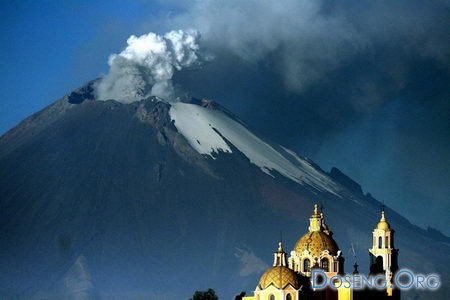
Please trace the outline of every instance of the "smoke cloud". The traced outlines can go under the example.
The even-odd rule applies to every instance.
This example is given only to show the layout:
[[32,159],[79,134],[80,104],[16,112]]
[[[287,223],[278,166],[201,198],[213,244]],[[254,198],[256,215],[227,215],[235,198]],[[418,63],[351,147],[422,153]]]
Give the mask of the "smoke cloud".
[[100,80],[96,87],[96,93],[97,99],[102,100],[114,99],[124,103],[128,103],[140,100],[149,96],[157,96],[169,100],[174,97],[175,91],[172,81],[174,72],[189,67],[200,64],[199,55],[199,40],[200,36],[198,32],[194,30],[179,30],[168,32],[162,36],[154,33],[149,33],[138,37],[134,35],[130,36],[127,41],[128,46],[120,53],[111,55],[108,62],[110,67],[109,73]]
[[239,276],[245,277],[254,274],[260,274],[269,267],[262,259],[255,255],[252,250],[242,249],[236,247],[235,257],[239,259],[241,264],[239,272]]
[[174,17],[169,22],[182,28],[189,24],[200,31],[206,42],[216,49],[225,49],[251,63],[267,63],[281,75],[284,86],[291,91],[301,93],[312,84],[344,64],[369,46],[367,41],[349,21],[339,8],[331,9],[321,1],[300,0],[274,1],[241,1],[237,0],[223,1],[207,0],[209,1],[197,1],[185,8],[187,12]]
[[[145,73],[150,71],[136,63],[124,60],[133,66],[130,70],[112,66],[110,72],[102,81],[103,94],[98,88],[100,98],[119,98],[114,95],[116,90],[123,94],[129,91],[138,96],[120,97],[129,101],[152,93],[153,86],[156,94],[173,94],[174,87],[182,89],[197,97],[214,99],[236,113],[258,132],[311,158],[325,169],[336,166],[362,185],[365,192],[369,192],[419,225],[435,227],[450,235],[450,228],[446,216],[435,212],[449,210],[450,184],[442,182],[450,177],[450,169],[445,167],[450,158],[450,140],[448,136],[450,125],[450,45],[450,3],[442,0],[402,0],[394,1],[349,0],[339,1],[309,0],[222,1],[216,0],[189,1],[171,0],[157,0],[165,10],[155,16],[145,17],[139,28],[130,28],[129,33],[138,30],[164,32],[177,28],[196,28],[201,34],[201,45],[214,53],[215,60],[194,72],[185,67],[172,69],[172,77],[166,83],[168,93],[156,92],[158,86],[152,76],[148,79]],[[127,84],[128,79],[138,83]],[[425,206],[430,208],[424,213]]]
[[181,71],[174,76],[174,82],[198,97],[214,99],[235,112],[258,132],[311,158],[325,169],[336,166],[362,185],[365,192],[369,192],[419,225],[436,227],[449,235],[448,217],[438,212],[450,210],[448,198],[450,191],[449,179],[450,140],[448,136],[450,125],[450,31],[450,2],[440,0],[421,1],[417,0],[347,0],[341,1],[305,0],[229,1],[207,0],[189,2],[176,0],[170,0],[176,6],[171,13],[146,21],[148,28],[197,28],[202,35],[202,44],[214,52],[215,60],[197,72]]
[[88,270],[87,265],[86,258],[82,255],[80,255],[64,277],[65,292],[69,295],[69,299],[78,300],[86,300],[95,299],[95,294],[91,276]]

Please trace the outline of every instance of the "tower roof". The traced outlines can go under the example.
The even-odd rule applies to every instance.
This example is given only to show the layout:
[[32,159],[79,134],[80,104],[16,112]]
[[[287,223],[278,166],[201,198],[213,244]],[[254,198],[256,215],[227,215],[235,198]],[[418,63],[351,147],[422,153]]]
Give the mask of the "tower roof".
[[311,231],[313,232],[308,232],[299,239],[295,245],[294,249],[297,253],[301,253],[305,250],[309,251],[313,256],[318,257],[322,254],[323,251],[328,250],[331,255],[337,255],[339,248],[333,238],[328,235],[322,231]]
[[296,273],[292,270],[287,267],[283,266],[275,266],[270,268],[262,275],[258,285],[260,289],[265,289],[272,285],[276,288],[283,289],[290,285],[295,289],[299,289],[299,282]]
[[283,253],[284,251],[282,246],[282,242],[280,240],[278,243],[278,248],[277,252],[279,253]]
[[319,213],[317,204],[315,204],[313,213],[310,219],[310,224],[308,232],[303,235],[297,242],[294,249],[297,253],[301,253],[307,250],[312,256],[319,257],[323,251],[328,250],[331,255],[337,255],[339,248],[336,243],[332,237],[327,225],[325,224],[323,212]]
[[381,216],[380,220],[377,225],[376,228],[382,230],[390,230],[390,226],[385,217],[385,215],[384,204],[381,212]]
[[278,244],[278,248],[274,255],[274,262],[273,267],[269,268],[261,277],[258,286],[262,290],[267,288],[272,285],[276,288],[283,289],[290,285],[295,289],[299,289],[299,282],[296,273],[292,270],[287,267],[286,260],[286,254],[283,250],[281,240]]
[[314,210],[312,216],[313,217],[320,217],[321,215],[318,210],[318,208],[319,208],[317,203],[315,204],[314,205]]

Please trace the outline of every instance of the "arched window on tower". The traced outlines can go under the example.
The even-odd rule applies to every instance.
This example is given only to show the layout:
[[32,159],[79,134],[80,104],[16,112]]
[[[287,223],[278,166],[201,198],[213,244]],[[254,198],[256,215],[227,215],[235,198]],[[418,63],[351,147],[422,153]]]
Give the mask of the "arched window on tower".
[[291,294],[287,294],[286,296],[286,300],[292,300],[292,298]]
[[270,294],[268,298],[270,300],[275,300],[275,296],[272,294]]
[[381,249],[382,247],[382,237],[380,236],[378,240],[378,248]]
[[385,242],[385,248],[388,248],[389,241],[389,237],[387,236],[386,235]]
[[324,271],[329,272],[329,260],[327,258],[323,258],[321,261],[321,267]]
[[306,272],[310,272],[310,261],[309,259],[305,259],[303,262],[303,271]]
[[381,256],[373,257],[372,255],[371,260],[370,273],[373,274],[381,274],[385,272],[384,267],[383,261],[383,257]]

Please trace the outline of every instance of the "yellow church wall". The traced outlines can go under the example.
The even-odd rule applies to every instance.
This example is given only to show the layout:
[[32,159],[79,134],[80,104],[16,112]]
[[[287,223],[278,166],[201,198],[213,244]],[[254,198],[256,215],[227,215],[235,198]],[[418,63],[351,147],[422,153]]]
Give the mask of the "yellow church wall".
[[339,289],[338,287],[338,300],[352,300],[352,292],[351,288],[347,287],[349,288],[344,287],[340,287]]
[[387,296],[389,297],[393,296],[393,289],[389,286],[388,285],[386,292],[387,292]]
[[255,290],[255,295],[252,300],[269,300],[271,295],[275,296],[275,300],[285,300],[288,294],[290,294],[292,300],[299,300],[298,295],[298,291],[289,286],[284,289],[278,289],[272,286],[264,290],[256,291]]

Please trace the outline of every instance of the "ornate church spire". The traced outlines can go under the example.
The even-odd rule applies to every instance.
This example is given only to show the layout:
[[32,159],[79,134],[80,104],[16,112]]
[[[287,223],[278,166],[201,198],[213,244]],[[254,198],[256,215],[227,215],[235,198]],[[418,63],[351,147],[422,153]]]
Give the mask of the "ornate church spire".
[[321,230],[322,224],[323,215],[319,213],[318,206],[318,204],[314,204],[314,210],[312,215],[310,218],[310,223],[309,230],[310,232],[319,231]]
[[276,252],[274,254],[274,261],[273,266],[287,266],[286,254],[283,249],[281,240],[278,244],[278,248]]
[[394,249],[394,230],[392,230],[390,225],[387,220],[385,212],[385,207],[383,203],[380,219],[373,232],[373,239],[372,237],[373,245],[369,250],[371,262],[370,271],[373,274],[385,274],[387,285],[387,295],[392,296],[394,292],[392,288],[392,279],[398,269],[398,249]]

